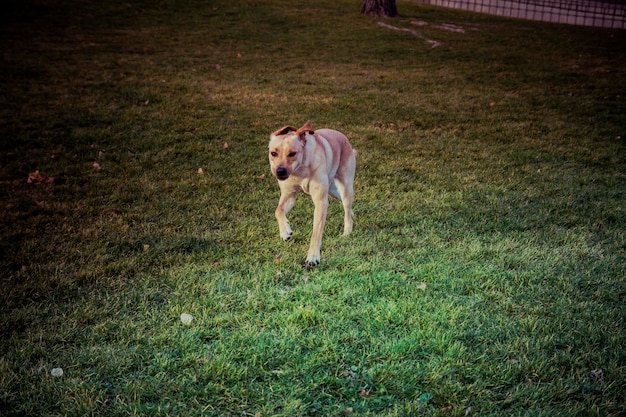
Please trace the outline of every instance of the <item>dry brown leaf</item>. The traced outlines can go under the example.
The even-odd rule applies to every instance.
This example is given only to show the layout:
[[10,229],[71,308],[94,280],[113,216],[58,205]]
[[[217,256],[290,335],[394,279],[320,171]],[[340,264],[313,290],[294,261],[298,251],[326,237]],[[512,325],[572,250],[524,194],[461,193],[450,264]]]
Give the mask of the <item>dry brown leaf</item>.
[[44,184],[52,184],[54,181],[54,177],[46,177],[41,175],[39,170],[36,171],[31,173],[30,172],[26,183],[35,185]]
[[203,168],[199,167],[201,168],[198,168],[197,173],[201,175],[203,174]]
[[227,142],[223,142],[222,146],[224,150],[225,149],[229,147],[227,146],[229,146]]
[[373,388],[368,386],[361,388],[360,393],[363,398],[371,398],[373,395]]
[[97,162],[94,162],[93,165],[93,169],[97,171],[101,170],[102,169],[101,165]]
[[426,290],[426,283],[423,282],[417,285],[417,289],[424,291]]

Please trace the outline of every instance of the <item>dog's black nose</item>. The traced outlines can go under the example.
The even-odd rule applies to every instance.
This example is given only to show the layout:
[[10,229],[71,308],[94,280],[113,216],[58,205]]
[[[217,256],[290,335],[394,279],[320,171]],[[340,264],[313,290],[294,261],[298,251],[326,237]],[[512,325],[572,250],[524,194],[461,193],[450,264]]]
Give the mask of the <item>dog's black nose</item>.
[[283,168],[281,167],[276,169],[276,176],[279,178],[286,178],[288,174],[288,172],[286,168]]

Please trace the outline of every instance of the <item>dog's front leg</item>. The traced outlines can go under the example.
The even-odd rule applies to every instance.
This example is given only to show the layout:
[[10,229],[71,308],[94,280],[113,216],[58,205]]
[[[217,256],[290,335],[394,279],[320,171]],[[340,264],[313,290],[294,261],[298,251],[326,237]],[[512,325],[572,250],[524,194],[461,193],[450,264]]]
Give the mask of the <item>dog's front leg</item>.
[[306,263],[309,266],[315,266],[319,264],[321,259],[320,248],[327,214],[328,204],[328,189],[324,190],[320,190],[311,194],[315,205],[314,214],[314,220],[310,246],[307,256]]
[[275,212],[276,219],[277,219],[279,228],[280,236],[285,242],[291,239],[293,233],[286,215],[293,207],[295,205],[296,197],[296,193],[292,191],[283,191],[281,194],[278,205]]

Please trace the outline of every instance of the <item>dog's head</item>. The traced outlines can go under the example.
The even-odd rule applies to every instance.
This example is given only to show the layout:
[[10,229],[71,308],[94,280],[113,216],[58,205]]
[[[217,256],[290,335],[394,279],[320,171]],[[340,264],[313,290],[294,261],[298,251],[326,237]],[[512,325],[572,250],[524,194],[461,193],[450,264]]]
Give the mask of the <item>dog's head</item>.
[[275,132],[270,135],[269,150],[269,159],[272,172],[277,179],[281,181],[286,180],[295,171],[299,168],[303,161],[306,143],[306,133],[314,133],[308,122],[299,129],[290,126],[286,126]]

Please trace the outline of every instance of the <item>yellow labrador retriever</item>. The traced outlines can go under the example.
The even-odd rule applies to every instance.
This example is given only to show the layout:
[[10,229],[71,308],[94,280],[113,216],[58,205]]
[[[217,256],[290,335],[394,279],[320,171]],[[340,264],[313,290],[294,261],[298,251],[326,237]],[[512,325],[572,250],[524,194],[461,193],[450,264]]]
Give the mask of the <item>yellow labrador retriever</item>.
[[277,178],[281,192],[280,199],[275,213],[281,237],[285,242],[292,238],[292,230],[286,215],[294,206],[297,192],[301,191],[310,195],[315,206],[312,236],[306,260],[307,266],[317,266],[320,262],[320,248],[328,207],[328,194],[342,202],[345,211],[344,224],[344,236],[352,232],[354,215],[352,208],[354,196],[354,182],[357,152],[352,148],[346,136],[336,130],[326,129],[313,130],[308,122],[299,129],[287,125],[270,135],[269,150],[269,159],[273,175]]

